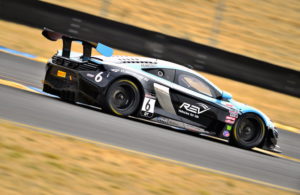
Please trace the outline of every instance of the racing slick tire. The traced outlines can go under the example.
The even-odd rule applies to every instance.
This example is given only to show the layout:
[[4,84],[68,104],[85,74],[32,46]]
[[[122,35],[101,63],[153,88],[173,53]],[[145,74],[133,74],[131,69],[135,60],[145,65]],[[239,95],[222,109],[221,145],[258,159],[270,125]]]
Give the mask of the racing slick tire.
[[141,97],[139,89],[136,84],[132,81],[127,79],[119,79],[112,84],[107,91],[105,99],[106,99],[106,103],[104,106],[105,111],[106,111],[115,115],[121,116],[125,116],[134,115],[139,107],[140,105],[140,101]]
[[263,141],[266,131],[266,129],[264,123],[260,117],[254,114],[249,113],[251,114],[246,114],[239,118],[235,125],[234,126],[233,131],[230,138],[230,143],[241,148],[248,149],[250,149],[259,145]]

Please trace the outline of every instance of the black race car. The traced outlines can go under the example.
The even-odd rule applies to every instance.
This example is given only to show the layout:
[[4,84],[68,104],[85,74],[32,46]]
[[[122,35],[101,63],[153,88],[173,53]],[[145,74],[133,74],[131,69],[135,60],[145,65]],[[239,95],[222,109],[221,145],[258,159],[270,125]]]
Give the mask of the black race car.
[[[70,102],[78,102],[99,107],[105,111],[122,117],[131,116],[147,119],[157,123],[178,129],[191,131],[202,134],[220,137],[239,147],[247,149],[258,147],[270,150],[277,151],[277,145],[278,133],[270,119],[260,111],[251,107],[233,100],[230,94],[221,90],[197,72],[177,64],[162,60],[143,57],[121,56],[112,56],[113,50],[103,44],[86,41],[59,33],[45,28],[42,34],[50,40],[55,41],[59,39],[63,39],[63,49],[54,55],[47,64],[43,91],[58,96],[64,100]],[[71,41],[80,41],[83,46],[83,53],[71,52]],[[103,55],[91,56],[92,47]]]

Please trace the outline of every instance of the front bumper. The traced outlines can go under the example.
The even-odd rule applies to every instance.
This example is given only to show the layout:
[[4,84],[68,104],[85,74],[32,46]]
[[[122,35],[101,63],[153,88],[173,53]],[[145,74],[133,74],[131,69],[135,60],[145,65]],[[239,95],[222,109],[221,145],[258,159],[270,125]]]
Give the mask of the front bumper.
[[275,127],[270,129],[269,129],[268,133],[265,139],[264,144],[262,148],[267,150],[279,153],[281,153],[280,148],[277,144],[278,142],[278,138],[279,136],[278,131]]

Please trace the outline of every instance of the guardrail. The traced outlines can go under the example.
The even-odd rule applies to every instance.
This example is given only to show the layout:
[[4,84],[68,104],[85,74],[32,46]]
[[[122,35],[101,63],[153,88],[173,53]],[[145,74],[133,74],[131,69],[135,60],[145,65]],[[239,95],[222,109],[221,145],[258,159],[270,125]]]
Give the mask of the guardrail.
[[35,0],[0,0],[0,19],[2,19],[23,24],[37,28],[47,27],[63,33],[79,37],[88,40],[101,42],[115,48],[128,51],[146,56],[163,59],[185,65],[192,65],[195,69],[254,85],[295,96],[300,97],[300,72],[237,54],[182,39],[151,31],[84,13],[74,10]]

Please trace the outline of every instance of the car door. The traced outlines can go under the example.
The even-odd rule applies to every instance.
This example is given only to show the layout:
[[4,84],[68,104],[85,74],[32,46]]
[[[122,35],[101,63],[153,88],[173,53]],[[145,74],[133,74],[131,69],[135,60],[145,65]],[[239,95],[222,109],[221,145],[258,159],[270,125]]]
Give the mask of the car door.
[[172,99],[173,106],[175,111],[178,116],[180,116],[183,122],[189,123],[193,122],[204,128],[206,128],[217,119],[217,115],[220,110],[216,107],[214,102],[216,99],[217,93],[215,89],[206,81],[196,74],[191,73],[186,71],[176,70],[174,86],[170,91]]

